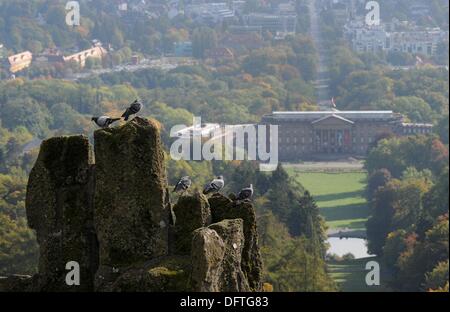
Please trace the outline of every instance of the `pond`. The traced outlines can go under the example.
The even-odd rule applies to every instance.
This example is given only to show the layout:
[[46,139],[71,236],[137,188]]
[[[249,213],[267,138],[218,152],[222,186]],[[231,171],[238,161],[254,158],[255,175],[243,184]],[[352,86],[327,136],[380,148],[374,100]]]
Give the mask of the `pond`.
[[327,240],[330,246],[328,250],[328,254],[335,254],[339,256],[342,256],[346,254],[351,253],[355,256],[356,259],[363,258],[372,256],[367,253],[366,239],[357,238],[345,238],[333,237],[329,237]]

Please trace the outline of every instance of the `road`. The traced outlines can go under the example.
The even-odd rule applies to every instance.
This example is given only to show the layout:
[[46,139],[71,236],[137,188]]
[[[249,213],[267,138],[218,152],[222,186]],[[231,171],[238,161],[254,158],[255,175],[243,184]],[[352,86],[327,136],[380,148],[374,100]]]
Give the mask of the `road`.
[[73,75],[64,80],[77,81],[81,79],[84,79],[99,75],[123,71],[132,72],[150,68],[160,69],[166,71],[168,71],[176,68],[179,66],[189,66],[194,65],[198,62],[191,58],[189,58],[162,57],[157,59],[146,59],[142,60],[139,64],[135,65],[118,65],[113,68],[101,69],[93,70],[88,72],[78,73]]
[[313,40],[318,51],[318,75],[317,79],[314,83],[316,92],[316,96],[318,105],[321,110],[332,110],[333,107],[331,101],[331,97],[329,93],[329,89],[328,82],[329,82],[327,60],[327,54],[321,36],[320,21],[319,14],[319,10],[317,7],[317,0],[309,0],[310,26],[310,34]]
[[364,161],[360,160],[352,159],[345,159],[347,160],[325,161],[310,162],[296,163],[282,163],[283,167],[290,168],[294,168],[300,172],[358,172],[365,171],[364,166]]

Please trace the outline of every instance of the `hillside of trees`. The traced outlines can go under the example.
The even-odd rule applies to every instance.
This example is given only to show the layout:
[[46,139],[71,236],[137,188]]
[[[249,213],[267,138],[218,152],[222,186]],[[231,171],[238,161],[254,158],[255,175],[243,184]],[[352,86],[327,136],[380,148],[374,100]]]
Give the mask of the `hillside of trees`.
[[448,148],[436,137],[415,136],[411,137],[383,139],[370,151],[366,163],[369,175],[367,194],[371,209],[371,216],[367,224],[368,246],[369,252],[381,256],[385,266],[394,275],[390,286],[397,290],[406,291],[448,291],[449,284],[449,192],[449,159]]

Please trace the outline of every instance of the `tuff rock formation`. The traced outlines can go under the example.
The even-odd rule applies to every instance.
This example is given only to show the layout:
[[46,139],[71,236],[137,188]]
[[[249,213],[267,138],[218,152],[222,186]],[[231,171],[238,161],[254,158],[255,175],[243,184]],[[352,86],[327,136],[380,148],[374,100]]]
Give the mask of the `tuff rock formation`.
[[[26,199],[26,208],[28,223],[31,228],[35,230],[40,249],[38,288],[45,291],[62,290],[79,290],[86,291],[93,288],[93,275],[97,268],[97,245],[93,220],[94,211],[93,202],[93,196],[94,182],[92,166],[93,160],[88,138],[83,136],[53,138],[43,142],[35,165],[30,174]],[[74,260],[79,263],[82,283],[79,288],[67,287],[65,280],[66,272],[66,263]]]
[[[35,277],[15,276],[0,279],[0,291],[226,291],[261,291],[261,263],[257,239],[255,210],[250,202],[237,203],[222,195],[214,195],[209,199],[197,192],[191,195],[181,196],[172,208],[169,198],[163,151],[158,122],[137,117],[125,125],[115,128],[95,131],[95,166],[93,162],[92,149],[86,137],[78,136],[53,138],[43,142],[38,159],[30,175],[27,196],[26,207],[29,224],[36,232],[40,249],[39,273]],[[66,262],[75,261],[80,265],[81,277],[80,286],[67,286],[66,281]]]
[[258,237],[256,215],[254,207],[252,203],[248,201],[234,201],[220,194],[215,194],[208,200],[211,208],[212,222],[220,222],[221,220],[228,219],[239,218],[243,220],[243,232],[245,239],[242,254],[242,269],[251,289],[256,291],[261,289],[262,262],[258,242]]
[[174,253],[181,254],[185,254],[189,255],[191,252],[191,244],[194,230],[211,224],[211,213],[207,198],[202,194],[197,191],[191,196],[181,196],[173,208],[174,215],[179,222],[175,221],[174,228]]
[[94,218],[99,244],[100,264],[110,266],[124,266],[168,254],[168,226],[169,220],[165,193],[167,188],[166,182],[163,150],[157,123],[140,118],[136,118],[122,127],[99,130],[95,132],[95,156],[96,166],[95,209]]

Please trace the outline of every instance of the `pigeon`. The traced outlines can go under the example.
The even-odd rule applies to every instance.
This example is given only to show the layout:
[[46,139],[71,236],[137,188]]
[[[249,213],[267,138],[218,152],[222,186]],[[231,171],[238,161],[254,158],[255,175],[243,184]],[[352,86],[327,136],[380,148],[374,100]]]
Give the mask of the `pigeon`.
[[181,178],[174,188],[173,192],[180,193],[184,192],[188,190],[192,183],[192,182],[189,176],[185,176]]
[[244,201],[242,200],[250,199],[253,195],[254,191],[253,188],[253,184],[250,184],[250,186],[241,190],[238,195],[237,198],[237,200]]
[[102,116],[98,117],[92,117],[92,119],[90,119],[96,123],[96,125],[97,125],[102,128],[106,128],[110,126],[113,123],[121,119],[119,118],[112,118],[108,116]]
[[204,187],[203,194],[207,195],[208,194],[212,193],[216,193],[220,191],[224,186],[224,181],[223,176],[218,176],[218,177],[209,183]]
[[123,114],[122,117],[124,117],[124,120],[127,121],[131,115],[137,114],[142,108],[143,105],[137,100],[135,100],[130,106]]

